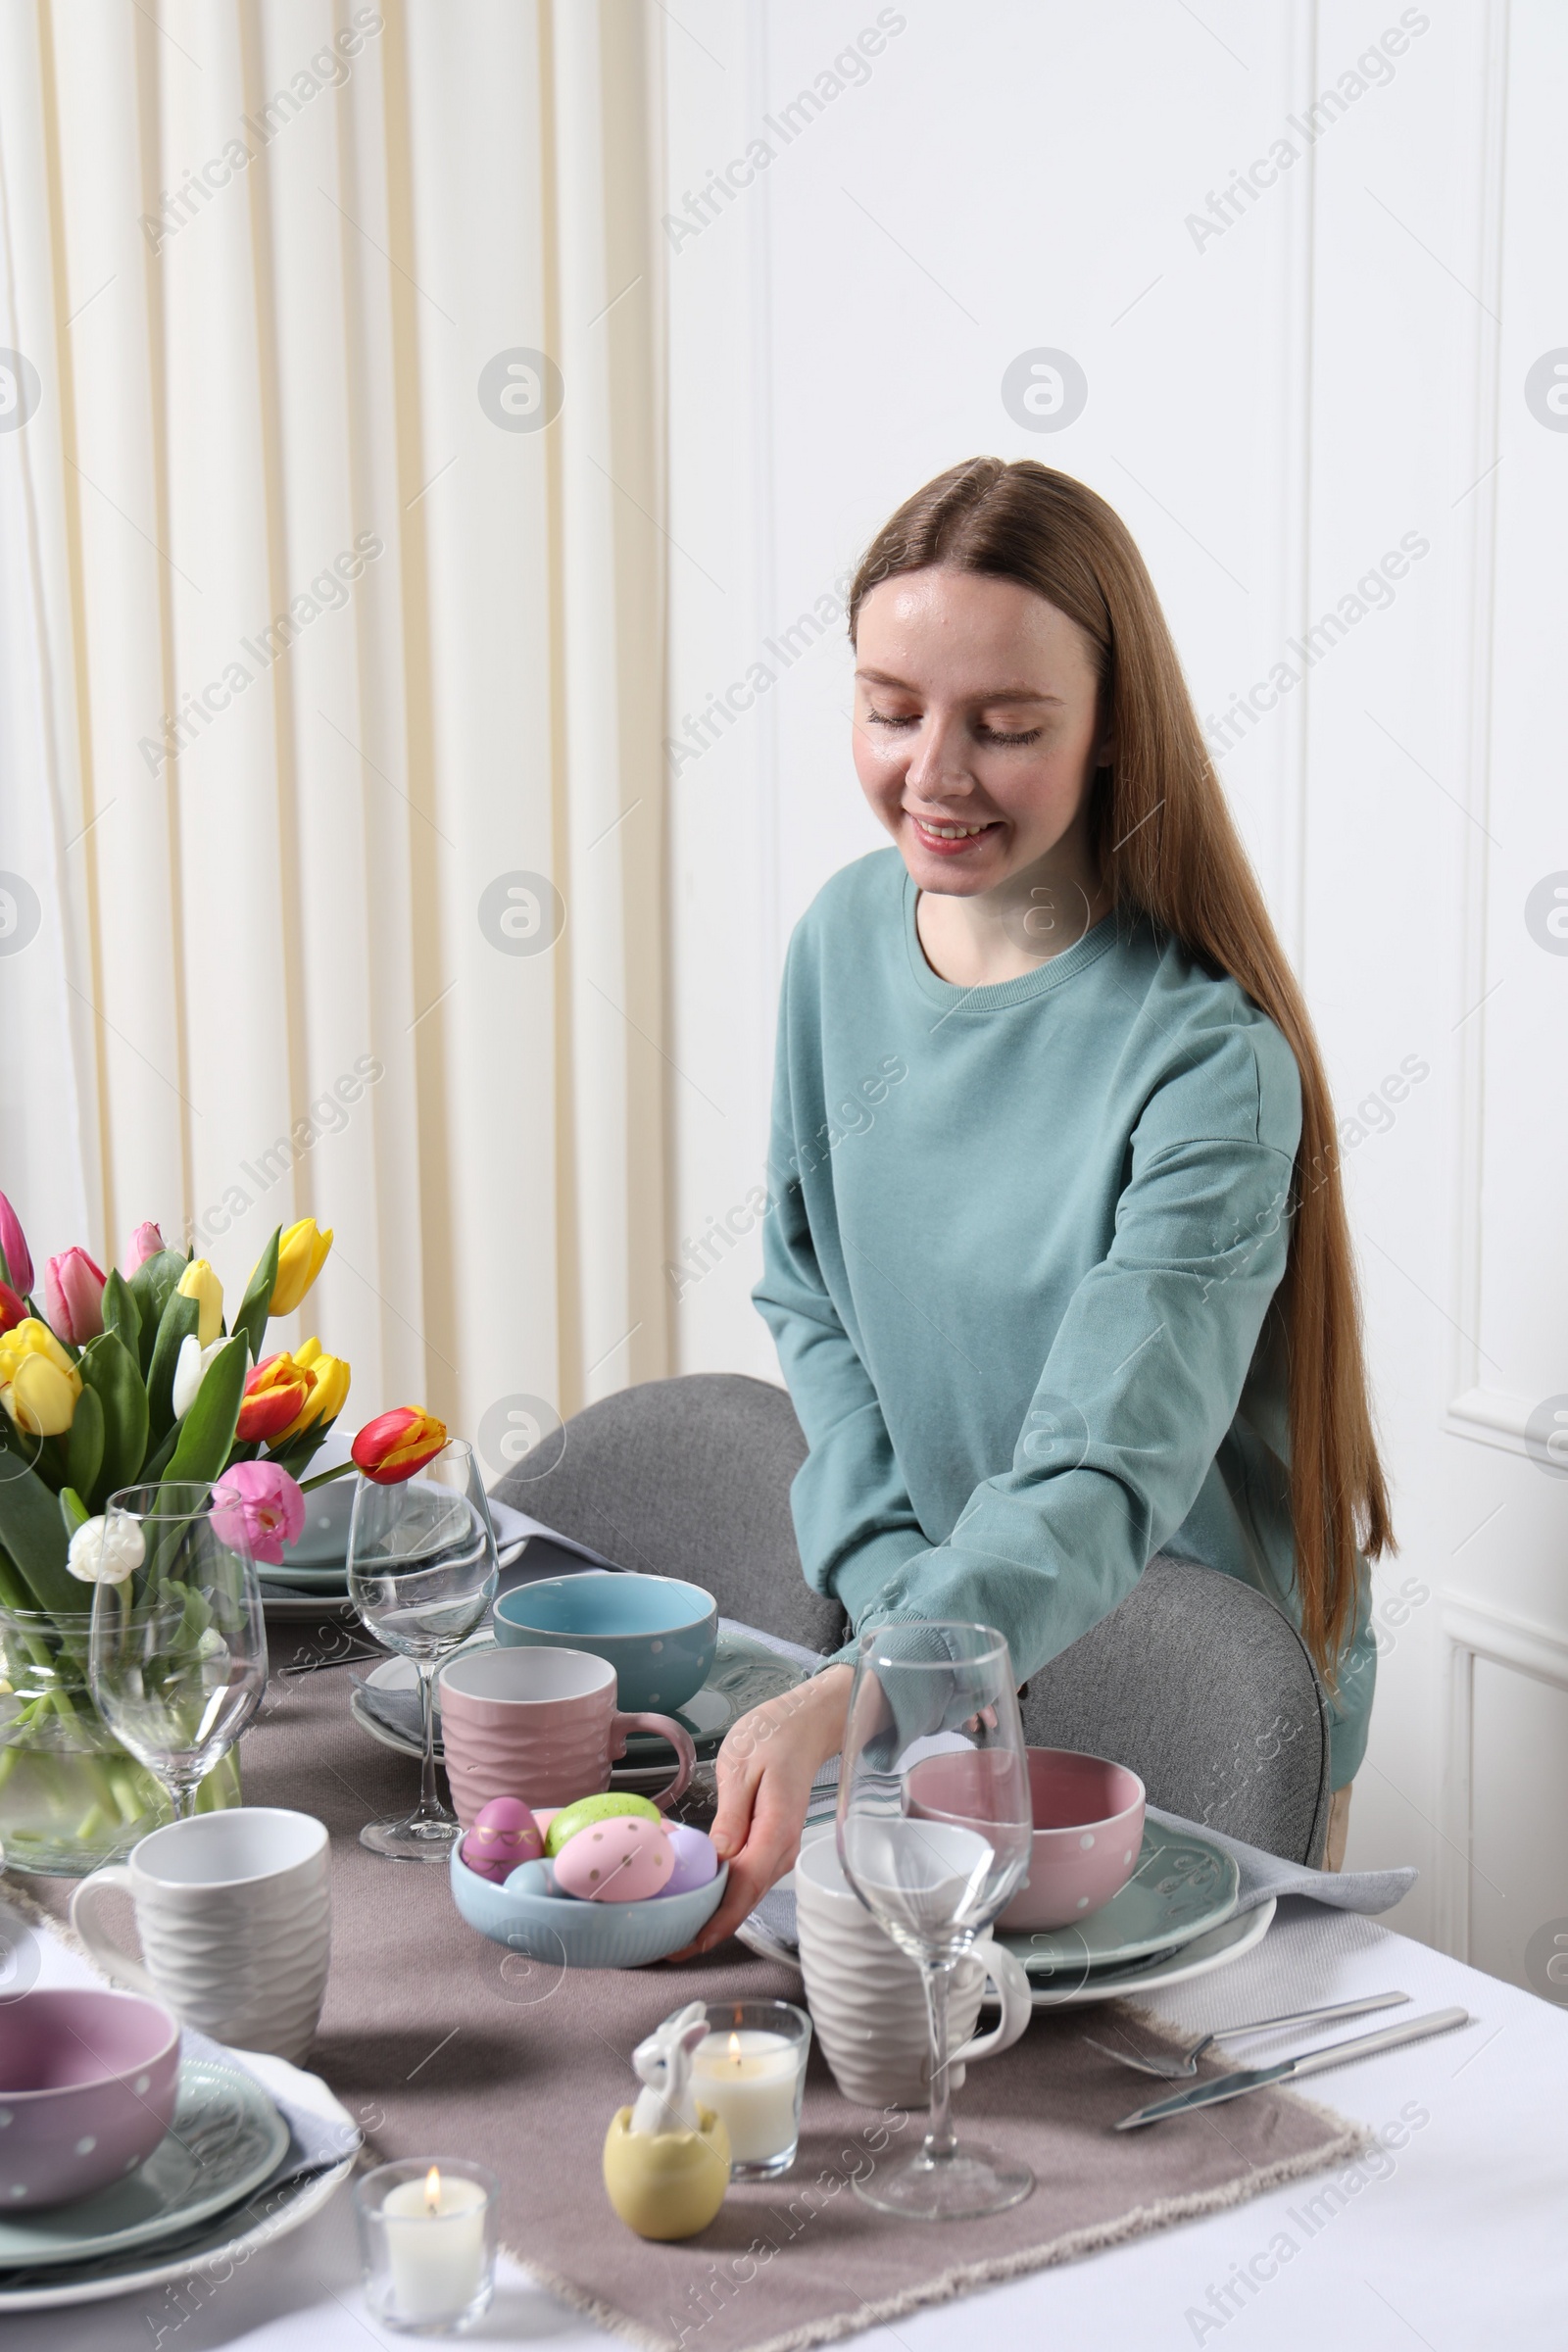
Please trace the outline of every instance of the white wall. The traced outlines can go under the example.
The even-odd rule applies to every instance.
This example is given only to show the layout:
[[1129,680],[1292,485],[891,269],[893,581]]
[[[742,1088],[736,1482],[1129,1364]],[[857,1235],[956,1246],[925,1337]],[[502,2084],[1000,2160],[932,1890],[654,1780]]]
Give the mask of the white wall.
[[[1568,1387],[1568,1225],[1558,1204],[1568,1144],[1561,1040],[1568,961],[1526,928],[1528,894],[1568,859],[1553,720],[1568,439],[1526,406],[1526,370],[1568,335],[1553,238],[1557,130],[1568,95],[1568,21],[1546,0],[1476,0],[1467,8],[1135,0],[1088,14],[1059,0],[906,1],[881,13],[869,0],[686,0],[666,41],[669,211],[762,136],[775,152],[753,184],[671,247],[671,707],[677,722],[764,662],[782,675],[701,756],[673,752],[675,1220],[682,1244],[741,1205],[760,1175],[778,969],[790,927],[826,875],[882,838],[859,804],[848,747],[849,654],[838,622],[786,668],[765,643],[836,586],[886,513],[937,469],[975,453],[1038,457],[1087,479],[1138,533],[1206,716],[1249,690],[1401,539],[1424,548],[1398,581],[1223,759],[1223,775],[1315,1015],[1344,1119],[1393,1079],[1381,1105],[1343,1132],[1380,1412],[1404,1549],[1377,1573],[1387,1645],[1370,1755],[1356,1787],[1350,1861],[1416,1860],[1424,1873],[1398,1923],[1517,1977],[1532,1938],[1568,1911],[1568,1853],[1520,1828],[1568,1766],[1568,1488],[1525,1452],[1531,1409]],[[681,1366],[776,1371],[750,1303],[757,1236],[746,1232],[707,1274],[678,1277]],[[1039,347],[1069,352],[1088,376],[1088,405],[1064,430],[1023,430],[1000,397],[1008,363]],[[867,71],[785,140],[779,113],[878,20],[891,32]],[[1217,235],[1187,219],[1284,137],[1298,158]],[[1393,31],[1361,93],[1306,136],[1302,111]]]

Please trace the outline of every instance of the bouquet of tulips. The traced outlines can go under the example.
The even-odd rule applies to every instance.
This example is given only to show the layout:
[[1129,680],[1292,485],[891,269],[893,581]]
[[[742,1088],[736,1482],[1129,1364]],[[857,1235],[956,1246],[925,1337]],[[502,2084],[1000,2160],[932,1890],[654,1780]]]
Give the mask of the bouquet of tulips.
[[[93,1584],[126,1579],[140,1565],[140,1546],[112,1537],[104,1506],[118,1489],[169,1481],[211,1483],[229,1529],[261,1563],[277,1564],[304,1528],[302,1475],[344,1406],[351,1368],[313,1338],[292,1351],[262,1352],[268,1321],[299,1306],[325,1261],[333,1238],[309,1217],[273,1234],[253,1270],[236,1313],[225,1323],[222,1283],[209,1261],[166,1247],[156,1224],[139,1226],[122,1268],[105,1273],[76,1247],[47,1261],[40,1313],[30,1253],[16,1211],[0,1194],[0,1793],[28,1748],[113,1751],[85,1690],[85,1622]],[[446,1444],[445,1426],[418,1408],[402,1407],[371,1422],[356,1438],[353,1459],[322,1478],[359,1466],[375,1479],[407,1478]],[[142,1819],[151,1800],[143,1778],[122,1757],[90,1774],[89,1822],[74,1838],[90,1867],[106,1833]],[[7,1846],[26,1847],[5,1820]],[[225,1801],[217,1775],[208,1801]]]

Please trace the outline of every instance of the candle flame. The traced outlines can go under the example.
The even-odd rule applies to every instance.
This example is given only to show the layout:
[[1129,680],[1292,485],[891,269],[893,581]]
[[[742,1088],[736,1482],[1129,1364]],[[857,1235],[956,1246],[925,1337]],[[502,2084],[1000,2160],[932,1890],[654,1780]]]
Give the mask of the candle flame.
[[438,2167],[432,2166],[427,2174],[424,2188],[425,2205],[427,2213],[434,2215],[439,2214],[441,2206],[441,2179]]
[[728,2054],[737,2066],[741,2063],[742,2051],[738,2034],[732,2033],[729,2037],[728,2048]]

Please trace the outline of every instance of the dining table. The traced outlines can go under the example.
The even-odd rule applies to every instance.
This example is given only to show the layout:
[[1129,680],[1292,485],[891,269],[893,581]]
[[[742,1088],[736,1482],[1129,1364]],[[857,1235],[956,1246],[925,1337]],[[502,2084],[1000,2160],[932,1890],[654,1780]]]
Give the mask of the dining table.
[[[1368,2152],[1351,2163],[1135,2239],[865,2329],[858,2338],[871,2352],[920,2352],[982,2341],[990,2352],[1165,2352],[1199,2344],[1285,2352],[1392,2352],[1404,2345],[1445,2352],[1494,2345],[1560,2352],[1568,2331],[1568,2016],[1538,1997],[1360,1916],[1295,1896],[1282,1901],[1266,1938],[1227,1968],[1157,1995],[1158,2017],[1184,2034],[1397,1988],[1416,2011],[1465,2006],[1473,2027],[1314,2078],[1311,2092],[1377,2135]],[[16,2315],[6,2325],[6,2352],[202,2352],[224,2345],[256,2352],[353,2352],[404,2340],[372,2320],[363,2301],[352,2198],[346,2186],[311,2221],[226,2277],[186,2279],[79,2308]],[[620,2342],[529,2278],[526,2242],[500,2260],[494,2303],[466,2340],[534,2352]],[[35,1982],[56,1985],[98,1982],[85,1960],[46,1923],[38,1924]],[[613,2228],[597,2181],[585,2184],[585,2227]],[[1128,2109],[1159,2086],[1129,2071]],[[1074,2012],[1085,2033],[1094,2033],[1097,2010]],[[1228,2110],[1217,2107],[1207,2122],[1223,2133]],[[1268,2043],[1250,2046],[1249,2058],[1275,2055]],[[953,2102],[961,2133],[963,2093]]]

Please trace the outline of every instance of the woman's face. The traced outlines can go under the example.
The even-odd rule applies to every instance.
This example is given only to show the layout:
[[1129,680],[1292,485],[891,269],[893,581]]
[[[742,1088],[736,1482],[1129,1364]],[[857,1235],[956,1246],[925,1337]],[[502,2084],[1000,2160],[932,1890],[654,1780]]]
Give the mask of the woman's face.
[[860,785],[921,891],[971,898],[1005,884],[1058,853],[1076,863],[1086,856],[1089,779],[1110,749],[1098,722],[1098,682],[1090,645],[1077,625],[1043,597],[1013,581],[935,566],[885,580],[865,595],[858,616],[854,754]]

